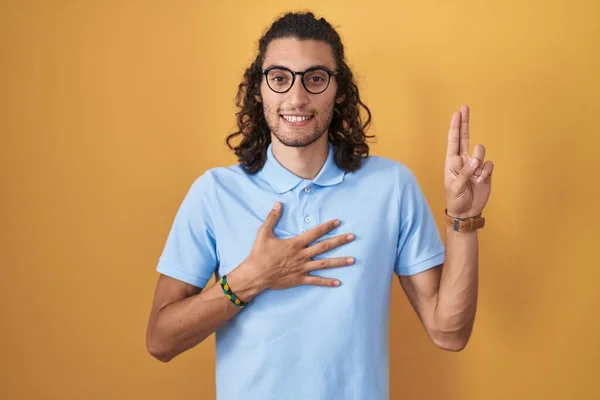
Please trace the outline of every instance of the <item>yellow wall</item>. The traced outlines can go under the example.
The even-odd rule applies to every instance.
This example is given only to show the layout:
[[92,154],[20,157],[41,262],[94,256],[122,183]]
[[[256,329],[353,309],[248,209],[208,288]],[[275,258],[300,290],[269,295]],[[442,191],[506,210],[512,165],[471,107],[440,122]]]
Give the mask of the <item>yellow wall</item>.
[[393,292],[391,340],[391,399],[600,399],[600,325],[598,319],[600,167],[592,158],[600,145],[599,94],[600,4],[597,0],[484,2],[480,0],[383,2],[311,1],[214,2],[186,1],[3,1],[0,6],[0,172],[1,176],[0,399],[214,399],[214,338],[165,365],[147,355],[143,338],[156,276],[154,269],[176,210],[192,180],[209,167],[236,162],[223,143],[234,126],[234,98],[241,73],[253,57],[256,41],[275,15],[302,4],[338,25],[365,99],[375,115],[372,132],[379,135],[371,153],[399,159],[414,170],[440,222],[443,210],[442,169],[450,114],[465,102],[472,107],[472,144],[484,143],[496,167],[491,200],[486,210],[487,226],[481,233],[481,277],[479,310],[473,338],[464,353],[447,353],[432,347],[397,283]]

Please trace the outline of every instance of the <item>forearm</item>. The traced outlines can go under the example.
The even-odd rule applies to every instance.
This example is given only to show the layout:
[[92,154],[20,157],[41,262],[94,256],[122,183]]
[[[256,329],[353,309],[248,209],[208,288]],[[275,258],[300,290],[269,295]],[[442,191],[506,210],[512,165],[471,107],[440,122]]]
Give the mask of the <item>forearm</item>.
[[[150,328],[148,340],[152,355],[165,362],[170,360],[179,354],[199,344],[243,309],[234,305],[224,294],[219,284],[215,284],[200,293],[167,305],[159,311]],[[256,284],[248,279],[241,264],[227,276],[228,282],[237,295],[244,301],[249,301],[259,294],[261,290]]]
[[453,333],[462,336],[470,335],[476,313],[478,289],[478,236],[477,231],[466,233],[455,232],[450,227],[446,227],[446,256],[441,276],[434,316],[435,324],[439,332],[449,334]]

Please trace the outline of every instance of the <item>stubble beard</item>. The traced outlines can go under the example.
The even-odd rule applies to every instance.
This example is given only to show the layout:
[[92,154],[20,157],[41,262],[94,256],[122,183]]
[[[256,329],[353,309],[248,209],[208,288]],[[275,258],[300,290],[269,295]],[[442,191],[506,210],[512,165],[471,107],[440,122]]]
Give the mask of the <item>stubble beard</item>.
[[[313,117],[314,127],[312,131],[308,134],[300,133],[302,132],[290,133],[289,131],[295,128],[288,128],[281,120],[279,112],[273,112],[265,105],[263,110],[266,122],[272,134],[285,146],[298,148],[308,146],[319,140],[322,136],[328,132],[329,126],[333,117],[333,105],[331,105],[327,111],[326,109],[327,115],[325,127],[320,126],[316,113]],[[289,129],[288,132],[283,131]]]

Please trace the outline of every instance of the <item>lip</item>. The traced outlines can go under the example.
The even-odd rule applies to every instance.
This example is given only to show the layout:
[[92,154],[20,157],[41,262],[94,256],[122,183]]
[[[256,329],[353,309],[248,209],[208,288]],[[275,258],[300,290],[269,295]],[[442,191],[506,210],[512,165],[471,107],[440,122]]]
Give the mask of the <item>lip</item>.
[[311,118],[305,121],[301,121],[293,122],[287,121],[281,114],[280,116],[281,120],[287,125],[293,127],[300,127],[305,126],[311,123],[314,119],[314,115],[310,114],[284,114],[287,116],[305,117],[310,116]]

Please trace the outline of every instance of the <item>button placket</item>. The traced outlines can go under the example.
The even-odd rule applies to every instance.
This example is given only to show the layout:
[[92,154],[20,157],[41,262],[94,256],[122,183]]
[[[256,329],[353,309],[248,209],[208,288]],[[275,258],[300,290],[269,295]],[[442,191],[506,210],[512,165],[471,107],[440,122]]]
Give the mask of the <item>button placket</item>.
[[309,227],[305,220],[307,215],[306,210],[307,195],[305,190],[306,188],[301,189],[297,192],[298,202],[297,216],[301,233],[306,231]]
[[317,211],[316,206],[316,192],[314,192],[312,183],[308,185],[308,186],[304,188],[303,199],[304,197],[304,205],[303,209],[304,213],[303,217],[304,225],[305,229],[310,229],[314,227],[319,223]]
[[313,207],[311,206],[313,194],[312,196],[311,191],[311,183],[307,182],[308,184],[301,190],[299,194],[300,204],[299,210],[300,214],[299,216],[301,223],[303,233],[306,230],[311,229],[315,224],[315,217]]

